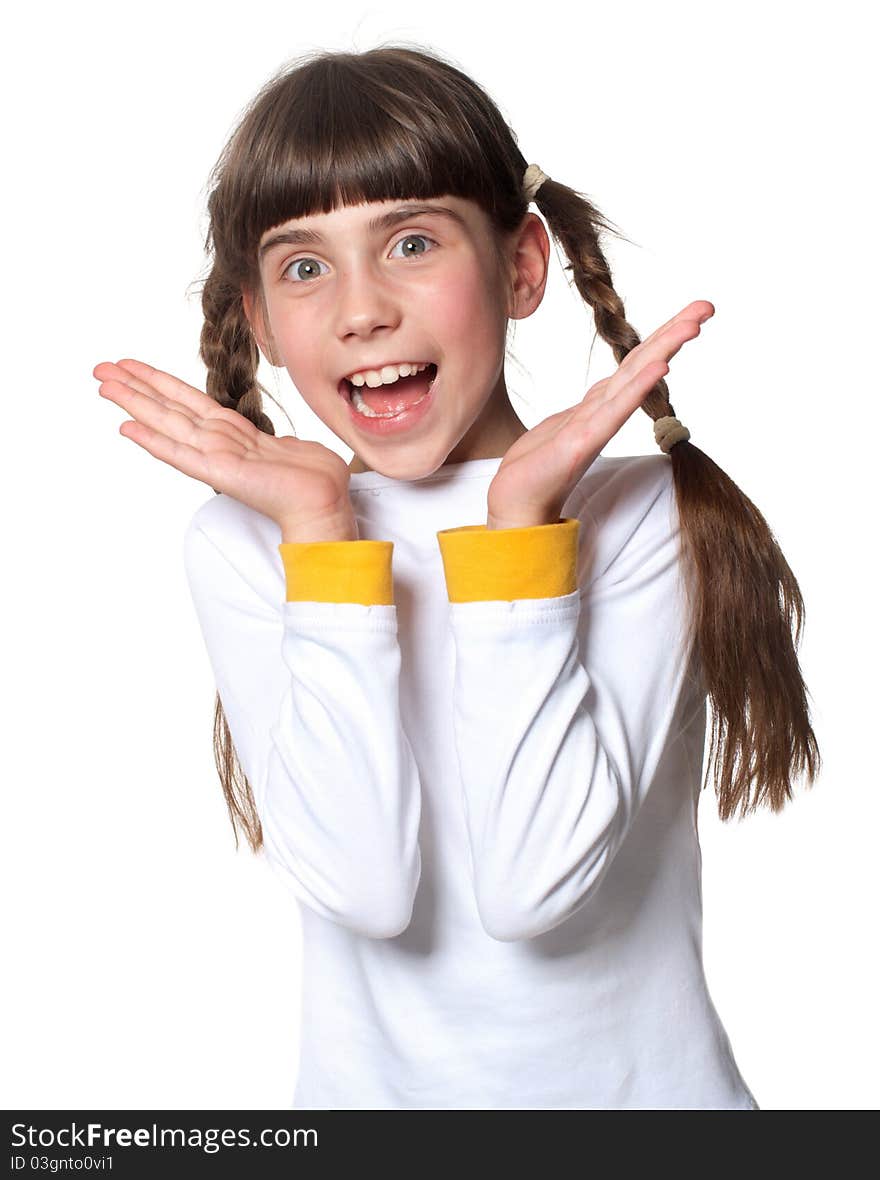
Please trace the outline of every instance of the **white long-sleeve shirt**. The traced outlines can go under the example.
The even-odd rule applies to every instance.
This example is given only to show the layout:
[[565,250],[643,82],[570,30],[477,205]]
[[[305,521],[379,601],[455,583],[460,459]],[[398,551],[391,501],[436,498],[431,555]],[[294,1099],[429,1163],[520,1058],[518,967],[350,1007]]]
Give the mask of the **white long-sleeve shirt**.
[[[185,562],[193,599],[236,751],[253,791],[269,862],[301,904],[304,968],[300,1057],[293,1109],[516,1109],[759,1108],[743,1079],[708,991],[702,961],[701,853],[696,829],[707,711],[689,639],[671,462],[661,455],[597,459],[568,498],[558,523],[529,530],[485,530],[486,495],[500,458],[453,463],[418,481],[398,481],[374,471],[353,474],[349,485],[361,540],[314,547],[283,545],[277,524],[227,495],[215,495],[196,512],[185,535]],[[386,593],[356,600],[360,564],[385,571]],[[320,576],[306,562],[327,557]]]

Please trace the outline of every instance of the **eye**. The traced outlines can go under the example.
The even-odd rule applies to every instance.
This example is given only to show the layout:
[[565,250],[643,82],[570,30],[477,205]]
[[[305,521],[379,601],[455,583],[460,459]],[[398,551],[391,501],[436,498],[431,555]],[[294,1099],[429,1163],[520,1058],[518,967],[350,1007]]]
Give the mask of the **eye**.
[[[285,269],[283,273],[283,277],[287,278],[292,270],[300,277],[297,279],[289,279],[295,283],[303,281],[309,278],[314,277],[315,273],[320,273],[317,269],[321,264],[318,260],[313,258],[304,257],[293,260]],[[307,267],[311,269],[311,274],[303,274],[300,270],[301,267]]]
[[[290,261],[282,272],[282,276],[295,284],[301,284],[319,276],[321,272],[319,268],[323,265],[319,260],[309,257],[301,257]],[[418,242],[431,243],[432,249],[437,243],[425,234],[408,234],[399,240],[392,249],[405,243]],[[424,248],[414,250],[405,250],[403,256],[414,257],[420,256],[427,252]]]
[[[394,249],[405,243],[416,241],[430,242],[435,245],[434,240],[422,234],[408,234],[396,243]],[[403,255],[411,257],[419,256],[427,251],[422,250],[410,251],[412,250],[405,250]]]

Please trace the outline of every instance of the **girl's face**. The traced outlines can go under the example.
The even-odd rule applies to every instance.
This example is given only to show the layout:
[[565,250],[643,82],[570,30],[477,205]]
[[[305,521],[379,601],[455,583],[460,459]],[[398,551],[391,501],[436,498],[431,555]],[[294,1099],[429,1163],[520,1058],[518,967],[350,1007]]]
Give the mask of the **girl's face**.
[[[355,452],[351,471],[377,470],[395,479],[421,478],[447,462],[501,456],[525,430],[509,402],[503,369],[508,318],[524,318],[540,304],[546,280],[549,241],[541,219],[530,213],[504,246],[504,266],[495,253],[488,218],[474,202],[450,196],[422,201],[383,201],[350,206],[275,226],[260,241],[261,301],[245,297],[245,309],[261,349],[271,363],[284,366],[310,409]],[[409,426],[381,435],[367,429],[352,411],[346,378],[353,373],[408,362],[436,364],[437,376],[422,413]]]

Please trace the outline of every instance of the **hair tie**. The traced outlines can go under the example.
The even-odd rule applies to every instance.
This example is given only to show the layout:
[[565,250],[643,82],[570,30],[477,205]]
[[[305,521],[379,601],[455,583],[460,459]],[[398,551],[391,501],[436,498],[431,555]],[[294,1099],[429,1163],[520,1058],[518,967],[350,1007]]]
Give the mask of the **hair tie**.
[[654,433],[656,442],[664,453],[668,454],[671,448],[679,442],[689,440],[690,432],[675,416],[665,416],[654,420]]
[[550,178],[540,168],[537,164],[530,164],[527,168],[523,180],[523,192],[528,202],[532,201],[541,185]]

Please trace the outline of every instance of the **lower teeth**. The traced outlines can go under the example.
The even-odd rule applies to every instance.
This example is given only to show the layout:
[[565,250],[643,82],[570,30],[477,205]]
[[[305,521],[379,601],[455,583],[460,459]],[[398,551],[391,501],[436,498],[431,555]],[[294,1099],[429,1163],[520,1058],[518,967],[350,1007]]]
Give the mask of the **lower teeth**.
[[432,381],[426,392],[415,401],[401,410],[382,412],[376,411],[367,405],[357,388],[352,389],[351,400],[357,411],[365,416],[377,418],[391,418],[396,417],[420,404],[428,395],[433,385]]

